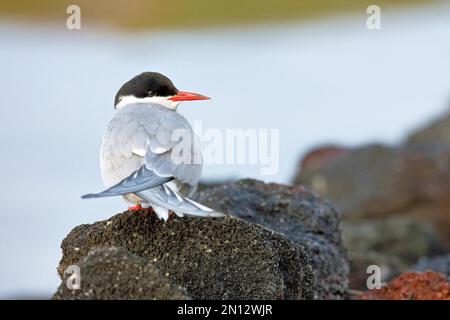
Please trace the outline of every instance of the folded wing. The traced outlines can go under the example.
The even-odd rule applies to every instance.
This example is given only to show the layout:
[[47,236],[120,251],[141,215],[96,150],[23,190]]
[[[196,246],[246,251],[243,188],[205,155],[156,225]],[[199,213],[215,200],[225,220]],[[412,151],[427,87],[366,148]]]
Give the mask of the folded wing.
[[130,193],[135,193],[143,190],[150,189],[168,182],[174,179],[174,176],[169,177],[165,177],[159,176],[149,169],[148,170],[144,164],[141,168],[117,184],[100,193],[83,195],[82,198],[84,199],[106,197],[124,195]]

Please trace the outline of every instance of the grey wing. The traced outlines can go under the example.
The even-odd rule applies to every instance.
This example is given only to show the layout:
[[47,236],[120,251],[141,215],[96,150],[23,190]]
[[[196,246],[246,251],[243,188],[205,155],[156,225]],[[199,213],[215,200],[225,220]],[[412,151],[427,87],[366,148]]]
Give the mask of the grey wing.
[[199,181],[202,169],[201,146],[198,138],[185,118],[173,111],[169,111],[164,114],[156,131],[150,133],[147,145],[144,161],[147,168],[162,176],[172,176],[177,180],[182,183],[192,186],[196,185]]
[[[187,186],[188,191],[194,189],[200,178],[202,168],[201,149],[199,141],[189,124],[183,117],[176,113],[155,107],[154,109],[137,107],[127,109],[119,113],[111,123],[108,133],[110,137],[106,139],[106,144],[104,152],[107,156],[106,170],[107,174],[110,165],[112,171],[124,170],[126,175],[122,180],[115,178],[113,186],[101,193],[85,195],[84,198],[93,198],[137,193],[163,184],[174,179],[180,185]],[[138,162],[141,167],[134,168],[126,165],[131,163],[134,167]],[[136,162],[131,159],[137,157],[141,158]]]
[[173,177],[162,177],[155,174],[150,170],[149,170],[143,165],[140,169],[134,172],[134,173],[115,185],[102,192],[95,194],[88,194],[81,197],[84,199],[95,198],[112,196],[123,195],[130,193],[134,193],[140,191],[156,187],[168,182],[174,179]]
[[[167,130],[171,135],[171,140],[175,142],[169,151],[159,154],[151,151],[151,147],[148,148],[144,160],[145,166],[159,176],[168,177],[173,177],[175,181],[194,189],[199,180],[202,168],[202,162],[200,142],[198,138],[189,126],[185,126],[179,124],[174,126],[175,130],[171,129]],[[168,183],[148,189],[142,190],[135,193],[140,197],[156,205],[175,212],[193,216],[206,217],[221,217],[225,215],[192,200],[186,197]],[[178,119],[172,117],[174,125]],[[151,142],[147,143],[150,147]]]
[[84,199],[123,195],[133,193],[152,204],[175,212],[193,216],[206,217],[221,217],[225,215],[186,197],[171,187],[165,184],[175,179],[173,176],[169,177],[162,177],[156,174],[143,165],[140,169],[114,186],[102,192],[95,194],[88,194],[81,197]]
[[[128,107],[118,112],[110,124],[102,146],[101,162],[103,179],[108,187],[115,185],[139,169],[144,163],[149,170],[164,177],[172,176],[180,182],[189,186],[194,186],[198,183],[202,167],[201,150],[199,142],[188,122],[179,114],[161,107],[150,108],[137,105]],[[187,143],[189,153],[184,154],[183,158],[192,153],[192,160],[188,159],[179,164],[177,153]]]

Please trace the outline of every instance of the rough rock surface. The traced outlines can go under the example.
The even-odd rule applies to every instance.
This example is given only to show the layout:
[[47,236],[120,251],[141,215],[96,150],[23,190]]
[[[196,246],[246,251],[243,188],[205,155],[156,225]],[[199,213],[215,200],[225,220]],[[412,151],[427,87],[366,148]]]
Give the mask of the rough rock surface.
[[[137,257],[153,263],[157,270],[175,285],[185,288],[189,297],[196,299],[311,299],[314,295],[314,279],[309,258],[301,246],[296,246],[284,236],[234,217],[228,217],[215,219],[193,218],[174,219],[165,223],[157,219],[153,213],[139,212],[126,212],[116,215],[105,221],[100,221],[90,225],[81,225],[73,229],[62,242],[63,257],[58,268],[61,277],[68,266],[76,263],[93,248],[109,246],[122,247]],[[129,290],[135,290],[134,284]]]
[[444,115],[437,118],[432,124],[418,130],[409,136],[407,143],[411,145],[424,145],[422,144],[430,145],[428,144],[445,145],[450,148],[450,112]]
[[395,216],[406,216],[431,221],[444,240],[450,244],[450,196],[450,148],[445,148],[433,146],[427,147],[407,147],[395,148],[378,145],[371,145],[359,148],[326,162],[323,166],[310,170],[302,170],[295,180],[295,183],[305,185],[326,199],[330,200],[342,214],[342,218],[347,221],[358,221],[370,218],[383,218]]
[[[434,246],[428,240],[438,241],[449,250],[450,242],[450,113],[442,118],[412,134],[404,145],[388,146],[373,144],[352,149],[335,146],[327,146],[314,150],[304,157],[301,163],[300,170],[294,180],[294,184],[305,186],[331,202],[340,213],[346,227],[343,231],[351,265],[350,278],[352,288],[358,288],[364,283],[367,276],[364,271],[369,264],[383,265],[386,278],[408,270],[420,254],[429,255],[435,254]],[[411,248],[413,243],[419,244],[415,254]],[[405,236],[403,241],[399,236],[395,236],[396,232]],[[399,223],[397,219],[404,218],[404,223]],[[390,242],[394,243],[392,247],[385,245]],[[426,225],[431,224],[432,230]]]
[[343,240],[344,244],[348,251],[351,272],[349,279],[351,289],[366,289],[367,267],[374,264],[380,266],[382,271],[382,281],[384,282],[408,270],[411,265],[415,263],[423,256],[431,256],[444,253],[445,249],[436,236],[432,227],[426,223],[407,218],[394,218],[386,220],[369,220],[355,224],[343,223],[342,228]]
[[295,180],[296,184],[306,185],[329,200],[341,210],[344,218],[357,220],[363,218],[384,216],[407,209],[421,200],[425,201],[448,196],[449,178],[449,154],[447,150],[420,148],[395,148],[378,145],[370,145],[352,150],[345,155],[337,158],[314,170],[302,170]]
[[411,269],[411,271],[420,272],[428,271],[432,271],[445,274],[450,278],[450,254],[443,255],[432,257],[424,257],[419,260]]
[[75,263],[80,267],[80,277],[81,281],[79,289],[69,289],[66,284],[69,274],[66,274],[62,283],[53,297],[53,299],[62,300],[74,299],[78,300],[123,299],[159,299],[163,300],[174,299],[190,299],[183,288],[174,286],[168,279],[160,274],[152,263],[145,259],[132,254],[124,248],[109,247],[92,249],[88,254]]
[[323,299],[345,299],[348,288],[347,282],[348,270],[348,264],[345,251],[342,244],[339,226],[339,218],[337,212],[328,204],[301,187],[295,187],[276,184],[267,184],[254,180],[241,180],[236,182],[228,183],[218,187],[207,189],[199,194],[197,198],[200,202],[227,213],[254,223],[260,224],[270,229],[283,234],[299,246],[304,246],[312,262],[316,285],[316,298]]
[[418,273],[410,272],[411,273],[406,273],[394,279],[385,286],[380,289],[376,289],[365,292],[360,298],[366,300],[376,300],[380,299],[385,300],[450,300],[450,283],[444,274],[429,272]]

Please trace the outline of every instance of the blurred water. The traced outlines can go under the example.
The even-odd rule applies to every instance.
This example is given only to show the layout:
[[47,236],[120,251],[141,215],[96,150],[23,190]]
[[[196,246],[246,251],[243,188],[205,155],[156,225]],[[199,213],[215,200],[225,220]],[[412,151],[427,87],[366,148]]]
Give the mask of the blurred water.
[[81,201],[80,194],[102,189],[98,165],[98,150],[107,122],[113,115],[113,98],[118,87],[132,76],[146,70],[159,71],[169,76],[180,89],[198,92],[213,97],[213,101],[181,105],[180,110],[190,120],[202,120],[205,128],[280,128],[280,172],[277,176],[260,177],[258,166],[206,166],[203,173],[205,178],[244,177],[262,178],[267,181],[290,182],[300,155],[308,149],[321,143],[334,142],[352,146],[375,140],[390,143],[400,142],[408,132],[445,109],[450,93],[450,6],[435,9],[402,11],[382,16],[382,31],[369,31],[365,25],[365,15],[329,20],[318,23],[221,30],[127,34],[100,32],[84,26],[81,32],[64,30],[64,25],[46,28],[20,27],[6,23],[0,24],[0,90],[1,94],[0,141],[1,150],[0,169],[2,179],[0,223],[0,296],[50,295],[59,283],[55,270],[60,257],[59,243],[74,226],[106,218],[126,208],[120,199]]

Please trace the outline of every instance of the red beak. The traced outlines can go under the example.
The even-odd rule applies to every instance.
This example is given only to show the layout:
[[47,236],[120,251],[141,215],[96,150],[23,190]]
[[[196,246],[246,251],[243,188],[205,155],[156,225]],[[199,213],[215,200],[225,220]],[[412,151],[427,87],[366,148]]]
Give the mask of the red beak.
[[188,92],[179,91],[178,94],[168,99],[168,100],[175,101],[188,101],[203,100],[207,100],[211,98],[199,94]]

